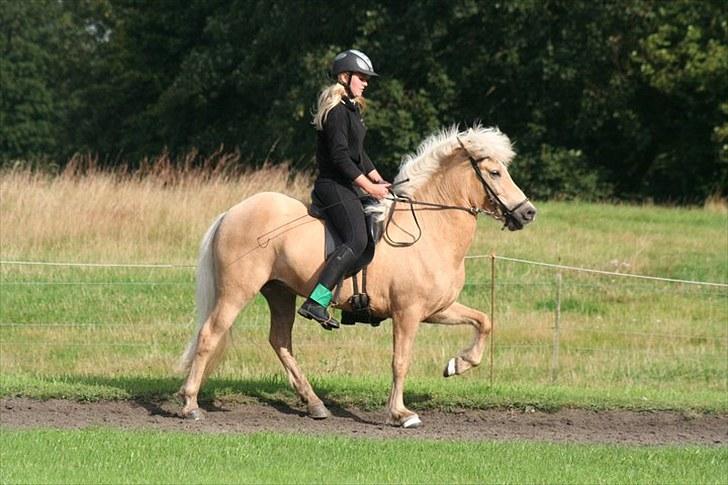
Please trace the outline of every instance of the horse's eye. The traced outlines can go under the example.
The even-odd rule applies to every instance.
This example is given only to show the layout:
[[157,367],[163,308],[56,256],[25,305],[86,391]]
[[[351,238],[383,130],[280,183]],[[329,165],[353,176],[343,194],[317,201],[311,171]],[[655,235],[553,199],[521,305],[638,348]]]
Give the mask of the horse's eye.
[[491,176],[495,177],[499,177],[500,175],[500,171],[496,169],[494,169],[489,172]]

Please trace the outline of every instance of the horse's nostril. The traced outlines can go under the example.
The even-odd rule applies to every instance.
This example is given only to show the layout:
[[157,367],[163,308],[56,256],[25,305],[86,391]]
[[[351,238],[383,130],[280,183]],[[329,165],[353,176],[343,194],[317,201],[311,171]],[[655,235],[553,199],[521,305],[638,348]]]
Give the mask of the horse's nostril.
[[532,207],[529,207],[524,210],[522,214],[525,220],[526,220],[530,221],[534,219],[536,214],[536,209]]

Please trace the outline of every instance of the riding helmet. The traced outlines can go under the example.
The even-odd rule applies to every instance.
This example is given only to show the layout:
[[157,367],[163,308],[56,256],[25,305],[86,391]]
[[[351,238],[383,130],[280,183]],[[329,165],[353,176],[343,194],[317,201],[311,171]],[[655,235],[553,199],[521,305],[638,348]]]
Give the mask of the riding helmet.
[[334,77],[343,72],[357,72],[372,77],[379,76],[374,70],[372,63],[368,56],[359,50],[352,49],[339,53],[334,59],[331,70]]

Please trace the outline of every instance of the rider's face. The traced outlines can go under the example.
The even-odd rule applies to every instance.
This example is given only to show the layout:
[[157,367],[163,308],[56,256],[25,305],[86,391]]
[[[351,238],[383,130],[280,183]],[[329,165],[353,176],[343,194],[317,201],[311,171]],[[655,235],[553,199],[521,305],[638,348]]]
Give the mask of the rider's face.
[[357,72],[351,74],[350,86],[351,94],[355,97],[361,96],[368,85],[368,76]]

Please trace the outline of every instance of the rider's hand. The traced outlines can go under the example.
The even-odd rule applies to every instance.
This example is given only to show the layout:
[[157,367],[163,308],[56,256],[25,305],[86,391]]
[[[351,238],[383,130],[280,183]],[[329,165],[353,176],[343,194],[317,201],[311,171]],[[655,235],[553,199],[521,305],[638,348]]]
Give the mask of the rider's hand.
[[381,181],[379,182],[370,184],[365,188],[366,192],[376,199],[380,200],[389,195],[389,188],[391,184],[385,181]]
[[388,195],[391,184],[383,180],[376,182],[366,176],[363,173],[353,180],[354,184],[364,190],[368,194],[378,200],[380,200]]

